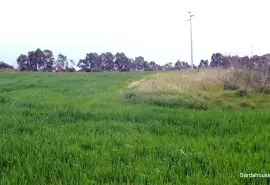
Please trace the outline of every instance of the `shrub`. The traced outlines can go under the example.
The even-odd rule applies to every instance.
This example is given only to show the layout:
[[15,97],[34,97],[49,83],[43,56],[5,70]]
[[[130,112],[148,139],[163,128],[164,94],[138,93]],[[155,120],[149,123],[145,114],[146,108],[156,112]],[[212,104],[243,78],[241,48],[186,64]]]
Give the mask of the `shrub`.
[[259,87],[259,89],[257,91],[264,94],[270,94],[270,86],[261,86],[263,87]]
[[247,91],[243,90],[240,90],[238,91],[234,94],[238,97],[243,97],[248,96],[248,95]]
[[185,108],[199,110],[206,110],[208,109],[207,105],[199,101],[195,100],[187,100],[176,98],[165,99],[159,98],[161,99],[151,99],[148,101],[150,105],[151,104],[164,107],[177,108]]
[[223,82],[223,89],[226,90],[236,90],[240,88],[240,86],[236,84],[236,82],[232,79],[224,79]]
[[132,99],[136,97],[136,94],[133,92],[128,92],[124,93],[125,100],[126,99]]
[[255,108],[254,105],[251,104],[247,102],[241,102],[238,104],[240,107],[247,108],[253,108],[254,109]]

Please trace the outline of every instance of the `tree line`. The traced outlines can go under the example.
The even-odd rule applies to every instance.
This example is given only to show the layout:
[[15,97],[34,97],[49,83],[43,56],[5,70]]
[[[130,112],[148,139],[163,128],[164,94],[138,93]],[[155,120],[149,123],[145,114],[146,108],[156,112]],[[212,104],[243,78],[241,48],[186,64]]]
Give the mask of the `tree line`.
[[[66,56],[60,53],[55,58],[52,50],[44,50],[38,49],[34,51],[29,51],[28,54],[22,54],[17,58],[18,70],[21,71],[32,71],[51,72],[56,68],[64,72],[72,72],[76,71],[75,66],[79,67],[79,71],[90,72],[100,72],[105,71],[109,72],[118,71],[122,72],[125,71],[146,71],[169,70],[180,70],[192,68],[187,62],[178,60],[174,63],[170,62],[163,65],[158,64],[153,61],[148,61],[144,59],[144,57],[140,56],[133,58],[129,58],[124,52],[113,54],[110,52],[99,54],[94,52],[90,53],[87,53],[84,59],[80,59],[76,65],[75,61],[70,59]],[[226,56],[219,53],[214,53],[211,57],[211,61],[205,60],[201,60],[198,66],[194,66],[194,68],[242,68],[243,66],[250,69],[266,69],[270,68],[270,54],[259,56],[256,55],[252,57]],[[7,68],[14,69],[14,67],[7,64],[3,62],[0,62],[0,68]]]
[[201,60],[199,66],[197,67],[202,68],[218,68],[216,67],[223,68],[235,68],[239,69],[239,68],[252,70],[268,70],[268,68],[270,72],[270,54],[266,54],[261,56],[255,55],[251,57],[246,56],[242,57],[237,56],[227,56],[223,55],[220,53],[214,53],[211,57],[211,61],[209,64],[208,60]]
[[[93,52],[91,53],[87,53],[84,59],[79,60],[76,66],[81,70],[78,71],[93,72],[100,72],[105,71],[109,72],[116,71],[142,71],[165,70],[179,70],[188,68],[192,67],[186,62],[177,61],[176,64],[170,63],[163,65],[158,64],[153,61],[149,62],[141,56],[135,57],[134,59],[127,57],[125,53],[116,53],[115,55],[110,52],[100,54]],[[20,55],[17,60],[18,68],[21,71],[39,71],[48,72],[52,71],[56,68],[60,69],[60,71],[71,72],[75,71],[75,64],[74,60],[69,60],[66,56],[62,54],[58,54],[56,58],[54,56],[52,51],[48,50],[43,50],[38,49],[35,51],[30,51],[27,55],[23,54]]]

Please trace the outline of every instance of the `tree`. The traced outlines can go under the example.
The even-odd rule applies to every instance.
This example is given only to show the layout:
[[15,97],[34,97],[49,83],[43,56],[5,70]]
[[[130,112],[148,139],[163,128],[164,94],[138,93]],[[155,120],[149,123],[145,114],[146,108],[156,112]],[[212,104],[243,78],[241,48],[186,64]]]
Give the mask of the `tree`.
[[132,58],[129,59],[130,63],[130,71],[136,71],[137,70],[136,67],[135,60]]
[[143,71],[150,71],[149,61],[148,63],[148,61],[144,61],[143,64]]
[[84,71],[89,72],[97,71],[100,65],[99,60],[99,55],[96,53],[90,53],[86,54],[86,55],[85,59],[81,59],[77,65],[80,68]]
[[178,60],[174,65],[173,69],[174,67],[174,70],[181,70],[182,69],[181,62]]
[[144,64],[145,60],[144,62],[144,57],[140,56],[139,57],[135,57],[134,63],[134,67],[135,71],[143,71],[144,69]]
[[18,66],[21,71],[27,71],[31,70],[31,67],[30,62],[28,58],[28,56],[22,54],[18,57],[17,62]]
[[211,58],[211,60],[210,67],[214,68],[219,67],[224,68],[228,68],[232,66],[232,63],[229,57],[224,56],[220,53],[214,53]]
[[35,66],[35,69],[33,70],[38,71],[44,70],[44,69],[46,65],[46,60],[45,53],[38,48],[34,53],[35,56],[34,57],[33,66]]
[[48,50],[44,50],[43,53],[43,62],[44,60],[43,64],[42,69],[44,71],[52,71],[52,68],[54,64],[54,56],[52,51],[47,49]]
[[114,65],[114,55],[110,52],[106,52],[108,53],[102,53],[99,57],[99,61],[101,64],[101,70],[104,71],[113,71]]
[[158,68],[159,66],[153,61],[152,60],[149,64],[150,70],[153,71],[158,70]]
[[48,50],[40,51],[42,50],[38,49],[35,51],[29,51],[27,56],[22,54],[18,57],[17,62],[20,70],[23,71],[50,71],[54,60],[52,51]]
[[68,67],[68,60],[67,56],[64,55],[60,53],[59,55],[58,53],[57,59],[55,63],[55,66],[61,69],[61,71],[65,71]]
[[74,68],[75,64],[75,61],[72,59],[70,59],[69,62],[69,66],[70,68]]
[[213,68],[219,67],[221,64],[222,54],[218,53],[214,53],[211,57],[211,60],[210,67]]
[[131,63],[129,58],[127,57],[126,56],[124,53],[116,53],[115,56],[115,63],[114,63],[115,65],[114,66],[115,70],[124,71],[130,71],[130,69]]
[[77,65],[77,68],[78,66],[81,70],[79,71],[83,71],[90,72],[90,66],[88,62],[84,59],[80,59]]
[[[167,67],[171,65],[170,63],[164,66],[167,70],[181,70],[191,68],[191,66],[186,62],[182,61],[182,62],[178,60],[174,65],[173,67]],[[196,67],[194,64],[194,69]]]
[[96,53],[90,53],[89,55],[88,53],[86,59],[90,62],[91,66],[91,71],[94,72],[100,72],[101,70],[101,63],[99,59],[99,55]]
[[221,61],[220,67],[221,65],[221,67],[226,69],[232,67],[232,63],[231,62],[227,56],[222,56]]
[[29,51],[28,54],[29,66],[29,70],[32,71],[37,71],[37,63],[35,51]]
[[[188,69],[191,68],[191,64],[190,66],[187,62],[182,62],[182,65],[184,69]],[[193,63],[194,68],[196,68],[196,67]]]
[[173,63],[171,62],[167,63],[163,66],[163,69],[167,71],[174,70]]
[[174,65],[174,70],[181,70],[185,67],[182,65],[182,62],[178,60]]
[[33,71],[38,71],[43,70],[45,65],[46,65],[46,61],[44,52],[42,51],[39,48],[35,51],[29,51],[28,54],[28,59],[30,63],[31,69]]
[[209,66],[209,64],[208,60],[201,60],[199,65],[198,68],[208,68]]
[[0,63],[0,69],[14,69],[14,67],[8,64],[3,62],[2,60]]

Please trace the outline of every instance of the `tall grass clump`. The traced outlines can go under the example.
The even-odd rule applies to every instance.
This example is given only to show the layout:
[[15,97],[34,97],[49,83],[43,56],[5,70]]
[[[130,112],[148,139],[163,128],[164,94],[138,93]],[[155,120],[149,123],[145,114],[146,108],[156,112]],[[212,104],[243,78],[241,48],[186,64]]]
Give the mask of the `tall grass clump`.
[[234,72],[234,80],[238,82],[238,84],[241,84],[241,88],[247,91],[249,90],[261,93],[265,93],[266,94],[270,93],[270,79],[268,76],[269,74],[261,70],[245,69],[243,70],[239,69],[235,69]]

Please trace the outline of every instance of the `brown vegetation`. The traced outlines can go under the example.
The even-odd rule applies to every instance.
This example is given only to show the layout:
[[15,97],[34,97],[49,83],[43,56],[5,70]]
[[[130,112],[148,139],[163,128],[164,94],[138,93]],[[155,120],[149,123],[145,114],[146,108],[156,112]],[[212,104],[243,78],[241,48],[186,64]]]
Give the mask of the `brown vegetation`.
[[229,78],[233,76],[233,71],[226,69],[202,69],[198,70],[187,70],[180,72],[158,72],[154,75],[149,77],[133,83],[129,85],[129,88],[135,88],[141,91],[148,92],[187,92],[201,90],[210,90],[213,88],[219,87],[222,88],[222,80],[225,78]]

